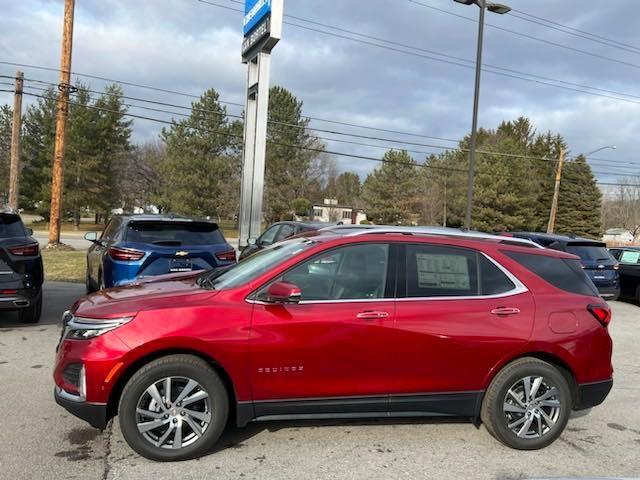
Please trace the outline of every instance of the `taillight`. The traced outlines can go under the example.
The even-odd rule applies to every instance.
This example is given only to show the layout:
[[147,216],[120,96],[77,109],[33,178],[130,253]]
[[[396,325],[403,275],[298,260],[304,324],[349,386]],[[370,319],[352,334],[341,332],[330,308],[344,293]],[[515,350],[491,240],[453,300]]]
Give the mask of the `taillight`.
[[37,256],[39,253],[39,246],[36,242],[36,244],[23,245],[19,246],[9,247],[9,251],[16,256]]
[[610,323],[611,319],[611,310],[607,305],[603,304],[590,304],[587,308],[590,313],[605,327]]
[[17,294],[17,290],[13,289],[10,290],[6,289],[4,290],[0,290],[0,294],[10,295],[15,294]]
[[127,249],[112,247],[108,248],[108,254],[112,259],[120,261],[137,261],[143,258],[145,254],[145,252],[140,251],[132,249]]
[[229,251],[216,253],[215,255],[218,260],[222,261],[226,261],[235,262],[236,260],[236,254],[235,250],[231,250]]

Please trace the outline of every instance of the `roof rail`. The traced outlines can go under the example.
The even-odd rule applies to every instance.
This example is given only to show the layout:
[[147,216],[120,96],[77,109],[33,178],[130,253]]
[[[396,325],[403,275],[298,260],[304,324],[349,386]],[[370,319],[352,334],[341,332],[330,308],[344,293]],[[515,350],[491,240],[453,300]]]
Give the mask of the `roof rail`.
[[386,226],[370,225],[345,225],[343,226],[334,226],[321,229],[325,230],[339,232],[348,232],[347,235],[352,236],[371,234],[389,234],[393,233],[407,235],[424,235],[445,236],[470,239],[487,240],[492,240],[507,244],[518,245],[533,248],[545,248],[531,240],[513,237],[507,237],[475,231],[465,231],[453,228],[443,227]]

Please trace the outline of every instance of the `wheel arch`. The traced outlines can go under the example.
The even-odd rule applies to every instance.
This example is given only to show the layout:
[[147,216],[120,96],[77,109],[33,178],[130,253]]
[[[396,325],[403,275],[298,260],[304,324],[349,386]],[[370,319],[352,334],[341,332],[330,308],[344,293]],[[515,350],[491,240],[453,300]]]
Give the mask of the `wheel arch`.
[[220,377],[225,387],[229,402],[229,418],[235,418],[237,407],[237,396],[235,386],[230,375],[221,364],[208,354],[196,349],[190,348],[179,347],[173,348],[160,349],[141,356],[126,366],[124,371],[120,373],[109,395],[109,399],[107,403],[107,419],[114,417],[117,413],[119,403],[122,392],[125,386],[130,379],[136,372],[149,363],[160,358],[172,355],[182,354],[190,355],[200,358],[213,368]]
[[560,355],[542,350],[536,350],[522,353],[512,357],[507,360],[502,362],[493,369],[485,382],[485,390],[487,389],[498,373],[504,369],[508,365],[519,359],[527,357],[532,357],[550,364],[557,368],[565,378],[571,392],[572,400],[572,406],[577,404],[579,397],[577,380],[574,372],[566,361],[562,359]]

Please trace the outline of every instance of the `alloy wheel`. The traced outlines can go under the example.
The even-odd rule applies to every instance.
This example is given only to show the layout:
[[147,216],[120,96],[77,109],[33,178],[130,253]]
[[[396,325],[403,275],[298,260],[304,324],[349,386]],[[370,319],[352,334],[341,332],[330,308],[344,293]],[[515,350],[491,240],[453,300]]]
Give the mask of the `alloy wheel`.
[[541,376],[528,376],[520,379],[507,390],[503,402],[503,412],[506,419],[508,428],[518,437],[528,439],[540,438],[552,431],[559,419],[563,407],[559,389],[551,383],[549,379]]
[[179,449],[193,444],[199,440],[210,425],[212,418],[212,409],[209,395],[197,381],[186,377],[173,376],[163,378],[153,383],[141,394],[136,407],[136,421],[138,432],[155,447],[170,449]]

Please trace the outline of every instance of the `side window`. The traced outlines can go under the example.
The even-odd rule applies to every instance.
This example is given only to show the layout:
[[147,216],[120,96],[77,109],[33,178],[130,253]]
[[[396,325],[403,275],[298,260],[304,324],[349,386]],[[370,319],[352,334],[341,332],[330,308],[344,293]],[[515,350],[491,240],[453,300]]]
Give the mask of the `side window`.
[[265,231],[259,238],[259,244],[262,246],[267,246],[271,245],[275,242],[275,238],[277,233],[280,228],[280,225],[274,225]]
[[630,265],[628,264],[635,265],[640,263],[640,251],[625,250],[620,258],[620,263]]
[[280,228],[276,235],[274,240],[273,243],[275,243],[283,240],[294,235],[295,233],[295,227],[289,224],[283,224]]
[[358,300],[384,298],[385,294],[389,251],[389,244],[362,244],[343,247],[321,254],[297,266],[290,270],[277,280],[293,283],[299,287],[302,293],[301,301],[333,300]]
[[480,295],[496,295],[508,292],[515,289],[516,285],[501,271],[501,269],[483,255],[479,254],[480,291]]
[[565,259],[552,257],[540,254],[534,254],[511,251],[504,251],[505,254],[550,284],[567,292],[583,295],[592,296],[598,296],[598,291],[583,269],[579,260]]
[[616,260],[620,260],[620,256],[622,252],[621,250],[617,249],[611,249],[609,250],[611,254]]
[[102,233],[101,240],[110,241],[113,239],[117,231],[118,226],[120,222],[119,222],[117,218],[112,218],[107,225]]
[[459,296],[473,296],[478,295],[477,257],[475,252],[463,249],[430,245],[406,245],[406,268],[407,276],[406,293],[407,297],[436,297]]

